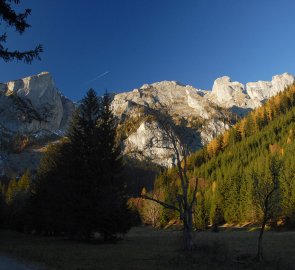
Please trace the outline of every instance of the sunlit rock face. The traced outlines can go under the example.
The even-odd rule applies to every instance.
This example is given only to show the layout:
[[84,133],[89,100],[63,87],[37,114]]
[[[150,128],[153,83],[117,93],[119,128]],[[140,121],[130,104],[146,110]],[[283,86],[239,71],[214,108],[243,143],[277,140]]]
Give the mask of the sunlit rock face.
[[[165,139],[165,131],[161,127],[158,122],[154,121],[147,121],[143,120],[140,125],[124,142],[124,147],[123,149],[124,153],[136,159],[149,161],[162,166],[169,167],[173,166],[176,162],[175,155],[171,141]],[[200,146],[200,138],[198,132],[192,129],[185,129],[182,134],[183,142],[189,146],[191,150],[197,150]]]
[[145,118],[149,109],[161,110],[162,107],[169,108],[169,114],[174,118],[176,122],[181,119],[185,119],[185,142],[191,151],[196,150],[229,128],[234,123],[233,119],[236,115],[243,116],[251,110],[260,106],[267,99],[282,91],[289,85],[294,84],[294,76],[285,73],[281,75],[274,76],[270,82],[263,82],[247,83],[246,86],[239,82],[232,81],[230,77],[226,76],[221,77],[215,80],[213,86],[212,91],[205,91],[174,81],[166,81],[150,84],[146,84],[141,87],[128,92],[115,95],[112,105],[114,113],[120,121],[120,127],[128,126],[128,130],[123,143],[123,149],[124,153],[140,159],[148,160],[164,166],[173,166],[175,159],[173,152],[166,144],[163,139],[163,132],[156,121]]
[[73,102],[63,96],[58,91],[50,74],[45,72],[32,76],[14,81],[0,84],[0,113],[1,125],[12,132],[32,133],[44,130],[51,132],[55,132],[65,128],[69,120],[74,109],[74,105]]
[[[1,164],[6,166],[5,161],[11,158],[7,153],[16,151],[10,147],[13,141],[17,136],[21,136],[27,139],[32,146],[36,140],[46,143],[63,135],[75,108],[74,103],[60,93],[55,86],[53,79],[47,71],[40,74],[5,83],[0,83],[0,131],[1,139],[0,143],[1,151],[7,151],[6,155],[2,154]],[[15,163],[10,160],[10,164]],[[33,160],[33,168],[35,164]]]
[[247,93],[243,84],[239,82],[232,81],[230,77],[224,75],[223,77],[216,79],[213,85],[212,91],[205,97],[213,102],[224,108],[240,108],[240,112],[242,112],[238,114],[243,114],[244,109],[252,109],[257,107],[261,105],[261,101],[255,98],[251,98]]
[[118,94],[114,97],[113,104],[114,113],[117,115],[127,114],[135,106],[140,106],[155,109],[161,109],[161,107],[167,107],[172,109],[174,114],[178,114],[185,117],[188,117],[192,115],[204,118],[209,118],[211,114],[214,110],[207,101],[202,98],[203,92],[189,85],[183,85],[174,81],[165,81],[151,84],[146,84],[139,88],[129,92]]
[[236,105],[243,105],[243,102],[246,97],[243,84],[238,82],[232,82],[229,76],[224,76],[223,77],[216,79],[213,85],[212,91],[211,94],[213,96],[212,100],[215,102],[227,107],[230,107]]
[[[226,130],[233,124],[237,114],[242,116],[251,110],[259,106],[266,100],[283,90],[289,85],[294,84],[294,76],[286,73],[272,77],[270,82],[263,81],[253,82],[245,84],[233,81],[227,76],[216,79],[213,85],[212,91],[201,90],[175,81],[165,81],[144,85],[131,91],[114,95],[112,103],[113,112],[118,121],[118,132],[122,139],[122,152],[137,159],[148,160],[160,165],[169,167],[175,164],[175,157],[170,145],[164,138],[164,132],[158,122],[148,114],[151,109],[160,111],[165,107],[175,122],[182,127],[182,139],[191,151],[195,151]],[[5,174],[12,175],[16,172],[21,173],[27,168],[35,169],[44,151],[44,146],[50,142],[57,140],[63,136],[68,125],[75,107],[74,103],[59,92],[55,86],[53,79],[49,73],[44,72],[37,75],[5,83],[0,83],[0,175]],[[30,141],[29,146],[18,152],[4,150],[7,141],[21,135]]]
[[164,140],[164,133],[163,131],[156,122],[143,121],[140,125],[138,129],[127,138],[124,143],[124,152],[134,158],[142,160],[149,160],[155,163],[160,165],[169,167],[173,165],[171,158],[173,157],[173,153],[170,143]]
[[266,81],[250,82],[246,84],[246,88],[247,92],[251,99],[256,100],[262,101],[271,97],[277,94],[282,91],[288,86],[294,83],[295,79],[293,75],[287,73],[283,73],[285,74],[277,75],[272,77],[272,81]]
[[122,93],[115,96],[112,103],[113,111],[121,123],[120,128],[122,129],[131,127],[123,143],[123,149],[124,153],[133,157],[140,159],[148,160],[163,166],[172,166],[175,162],[175,157],[170,145],[164,138],[165,134],[158,122],[154,119],[147,118],[149,109],[157,110],[161,111],[164,108],[168,110],[170,116],[174,119],[176,123],[182,121],[183,129],[181,136],[188,147],[191,151],[195,151],[215,136],[219,134],[229,127],[229,121],[225,120],[226,111],[221,108],[216,108],[215,104],[204,96],[210,92],[197,89],[191,86],[182,84],[175,81],[165,81],[151,84],[146,84],[130,92]]
[[245,87],[242,83],[231,81],[231,78],[227,76],[222,77],[215,80],[212,91],[207,95],[205,97],[215,103],[224,108],[235,108],[238,110],[243,111],[243,109],[253,109],[261,106],[264,101],[284,90],[288,86],[294,83],[295,79],[293,75],[286,73],[274,76],[271,81],[248,82]]

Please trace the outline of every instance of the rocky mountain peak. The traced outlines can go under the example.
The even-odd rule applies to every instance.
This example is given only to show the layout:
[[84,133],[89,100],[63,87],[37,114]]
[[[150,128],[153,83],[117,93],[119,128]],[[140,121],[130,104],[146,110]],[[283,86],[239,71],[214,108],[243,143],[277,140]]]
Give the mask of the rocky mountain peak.
[[26,168],[35,169],[41,154],[35,149],[27,149],[27,144],[35,148],[35,144],[41,146],[62,136],[70,120],[75,107],[72,101],[63,96],[57,89],[51,75],[47,71],[40,74],[4,83],[0,83],[0,172],[4,173],[8,175],[16,171],[23,172]]
[[[114,95],[112,103],[113,111],[119,122],[118,132],[122,139],[122,151],[126,154],[138,159],[145,159],[164,166],[173,166],[174,158],[173,154],[162,141],[163,131],[155,119],[149,116],[150,109],[160,110],[164,107],[169,108],[169,114],[178,123],[182,123],[184,132],[183,137],[191,151],[196,150],[227,129],[236,121],[237,114],[241,116],[260,105],[267,99],[283,90],[289,85],[293,84],[295,80],[294,76],[286,73],[272,77],[271,81],[250,82],[245,85],[239,82],[233,81],[227,75],[214,80],[212,91],[201,90],[189,85],[186,85],[176,81],[163,81],[144,85],[131,91]],[[74,103],[59,92],[50,73],[44,72],[36,75],[5,83],[0,83],[0,146],[3,150],[4,143],[20,135],[30,139],[33,144],[41,139],[44,144],[52,141],[52,134],[55,139],[63,135],[75,108]],[[18,153],[3,154],[0,148],[0,170],[7,172],[7,165],[13,171],[23,171],[27,168],[35,168],[40,154],[35,158],[37,151],[28,149]]]
[[211,95],[215,98],[211,100],[213,100],[217,103],[222,104],[226,107],[230,107],[237,103],[240,103],[245,97],[244,88],[245,88],[243,84],[238,82],[232,82],[230,77],[226,76],[224,76],[215,80],[213,86]]
[[273,96],[282,91],[288,86],[294,83],[295,79],[295,77],[292,75],[288,73],[284,73],[282,74],[273,76],[271,81],[266,81],[250,82],[246,84],[246,88],[247,92],[251,99],[255,99],[261,101],[268,99],[272,96]]
[[294,81],[294,76],[284,72],[284,74],[273,76],[272,81],[266,82],[259,81],[254,83],[249,83],[245,85],[236,81],[232,81],[229,76],[224,76],[215,80],[211,91],[200,90],[194,87],[174,81],[163,81],[150,84],[146,84],[129,92],[121,93],[115,96],[112,105],[115,114],[121,122],[121,129],[127,126],[127,131],[124,136],[126,137],[123,148],[125,153],[140,159],[149,159],[161,165],[170,166],[173,164],[173,154],[159,144],[160,139],[154,140],[164,133],[156,122],[152,123],[146,115],[146,108],[152,108],[160,111],[163,106],[169,108],[170,113],[175,119],[180,118],[186,119],[186,133],[188,134],[186,142],[192,151],[209,142],[213,138],[224,131],[232,125],[237,114],[241,116],[262,104],[264,100],[269,98],[284,90],[286,86],[291,85]]
[[2,109],[0,115],[2,126],[9,129],[13,132],[21,131],[26,133],[37,132],[41,130],[46,130],[52,132],[60,129],[64,129],[67,122],[64,116],[69,114],[64,109],[73,111],[74,107],[72,102],[61,95],[55,86],[52,76],[47,72],[42,72],[40,74],[9,82],[0,84],[0,106]]
[[284,73],[280,75],[273,76],[271,81],[266,81],[250,82],[245,85],[239,82],[233,82],[230,77],[226,76],[216,79],[213,85],[212,92],[207,95],[207,98],[213,102],[223,107],[227,108],[238,107],[244,109],[252,109],[260,106],[265,99],[268,99],[273,96],[284,90],[287,86],[293,84],[295,80],[294,76],[288,73]]

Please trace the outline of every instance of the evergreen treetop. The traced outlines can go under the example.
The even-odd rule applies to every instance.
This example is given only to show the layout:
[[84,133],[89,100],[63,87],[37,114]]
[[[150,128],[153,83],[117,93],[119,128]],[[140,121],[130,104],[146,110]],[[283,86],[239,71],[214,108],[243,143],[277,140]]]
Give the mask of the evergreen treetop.
[[[0,22],[5,22],[9,26],[14,28],[20,34],[26,31],[30,26],[27,21],[28,16],[31,14],[31,9],[27,9],[23,12],[17,13],[12,7],[12,3],[18,5],[20,2],[20,0],[0,0]],[[21,52],[17,50],[12,51],[4,46],[7,40],[7,34],[5,33],[0,36],[0,57],[6,62],[14,60],[21,60],[27,63],[31,63],[35,59],[40,59],[40,55],[43,51],[42,45],[38,45],[35,49]]]

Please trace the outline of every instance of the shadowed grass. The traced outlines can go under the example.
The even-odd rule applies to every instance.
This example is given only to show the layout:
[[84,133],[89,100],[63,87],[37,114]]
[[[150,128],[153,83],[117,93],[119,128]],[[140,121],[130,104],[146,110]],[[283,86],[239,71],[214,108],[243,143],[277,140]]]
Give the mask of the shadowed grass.
[[267,232],[265,236],[265,254],[266,262],[262,264],[255,264],[252,259],[256,254],[257,232],[245,232],[247,231],[213,233],[209,232],[195,233],[196,247],[194,253],[188,254],[181,250],[181,233],[174,231],[158,231],[145,227],[133,228],[126,238],[116,244],[104,244],[84,243],[55,238],[26,235],[4,230],[0,230],[0,252],[6,252],[18,257],[44,264],[53,269],[64,270],[81,270],[114,269],[122,270],[149,269],[174,269],[178,270],[187,269],[294,269],[295,261],[294,255],[295,245],[295,232]]

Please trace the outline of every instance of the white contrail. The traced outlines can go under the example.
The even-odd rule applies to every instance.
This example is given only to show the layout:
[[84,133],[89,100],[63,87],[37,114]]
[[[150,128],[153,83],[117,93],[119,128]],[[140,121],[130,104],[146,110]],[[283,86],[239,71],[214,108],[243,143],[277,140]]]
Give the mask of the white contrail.
[[100,74],[95,77],[89,81],[84,83],[85,84],[87,84],[93,82],[102,77],[108,74],[110,72],[108,71],[105,72]]

